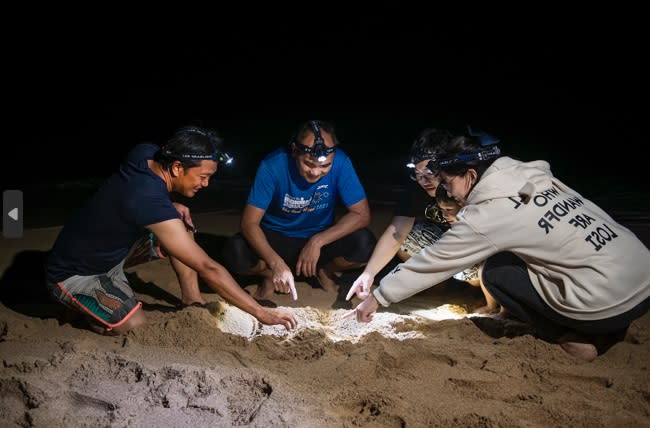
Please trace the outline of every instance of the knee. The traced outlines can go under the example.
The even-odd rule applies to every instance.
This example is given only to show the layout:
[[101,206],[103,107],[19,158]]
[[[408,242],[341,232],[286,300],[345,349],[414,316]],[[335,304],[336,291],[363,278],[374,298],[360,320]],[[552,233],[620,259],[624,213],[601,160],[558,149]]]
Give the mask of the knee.
[[246,240],[240,232],[228,239],[224,245],[222,253],[222,257],[224,262],[224,266],[231,272],[235,273],[239,273],[248,269],[251,267],[250,258],[251,251]]
[[373,233],[369,229],[365,228],[357,232],[356,241],[356,249],[350,259],[360,262],[365,262],[369,259],[376,244],[377,240]]

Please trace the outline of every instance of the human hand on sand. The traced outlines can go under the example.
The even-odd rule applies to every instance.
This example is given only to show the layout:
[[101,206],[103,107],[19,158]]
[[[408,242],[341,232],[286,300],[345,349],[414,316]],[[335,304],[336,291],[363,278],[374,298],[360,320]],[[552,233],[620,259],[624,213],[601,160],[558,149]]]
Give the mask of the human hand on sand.
[[365,270],[354,282],[351,287],[346,297],[346,300],[350,300],[351,297],[356,293],[358,297],[362,300],[367,299],[370,293],[370,288],[374,280],[374,275],[372,275]]
[[293,314],[283,310],[267,308],[263,308],[263,311],[259,314],[257,318],[262,324],[269,325],[283,325],[287,330],[291,330],[296,328],[298,323]]
[[371,295],[363,301],[354,309],[348,313],[343,316],[342,319],[350,318],[354,316],[357,321],[366,323],[372,321],[373,315],[377,310],[379,306],[378,302],[374,296]]

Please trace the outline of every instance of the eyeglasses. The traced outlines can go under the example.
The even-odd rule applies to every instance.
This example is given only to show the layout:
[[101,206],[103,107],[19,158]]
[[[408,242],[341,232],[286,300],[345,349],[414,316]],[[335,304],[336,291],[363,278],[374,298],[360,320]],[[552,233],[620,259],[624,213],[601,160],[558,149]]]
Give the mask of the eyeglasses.
[[445,177],[441,177],[440,186],[441,186],[447,190],[449,190],[450,185],[455,179],[459,177],[459,175],[454,175],[446,174],[446,179]]
[[419,170],[415,170],[411,173],[410,178],[414,181],[419,182],[430,183],[435,180],[439,179],[439,174],[432,172],[428,170],[424,171]]

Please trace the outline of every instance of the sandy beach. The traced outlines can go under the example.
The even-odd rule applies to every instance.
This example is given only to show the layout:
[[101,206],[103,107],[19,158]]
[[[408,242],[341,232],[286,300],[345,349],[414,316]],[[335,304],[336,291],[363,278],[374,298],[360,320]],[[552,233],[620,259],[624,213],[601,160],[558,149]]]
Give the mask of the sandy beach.
[[[569,356],[559,346],[534,338],[523,324],[472,315],[472,309],[483,304],[480,291],[452,280],[379,312],[371,325],[341,318],[348,310],[335,308],[336,295],[298,282],[298,302],[277,294],[275,303],[294,311],[300,325],[293,331],[259,325],[256,320],[205,289],[208,308],[179,308],[179,289],[169,263],[165,259],[133,267],[128,271],[148,321],[145,327],[121,337],[100,336],[60,317],[61,309],[44,298],[38,265],[59,231],[58,226],[26,230],[22,240],[1,239],[2,299],[0,307],[0,425],[4,427],[183,427],[188,426],[327,427],[650,427],[650,313],[633,323],[625,340],[589,364]],[[238,229],[239,213],[230,210],[194,214],[198,242],[218,260],[223,240]],[[373,232],[380,233],[390,219],[390,208],[382,207],[373,211]],[[650,235],[647,223],[633,221],[629,226],[648,246]]]

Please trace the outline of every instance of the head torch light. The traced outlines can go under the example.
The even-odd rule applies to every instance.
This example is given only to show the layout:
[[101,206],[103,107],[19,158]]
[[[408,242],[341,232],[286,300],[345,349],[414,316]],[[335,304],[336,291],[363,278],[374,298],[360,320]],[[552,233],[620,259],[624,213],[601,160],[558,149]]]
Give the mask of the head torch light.
[[313,120],[309,122],[314,136],[314,145],[311,147],[305,145],[295,140],[294,141],[295,147],[302,152],[313,156],[318,162],[322,163],[326,161],[328,155],[332,153],[336,150],[336,147],[327,147],[321,134],[319,123]]

